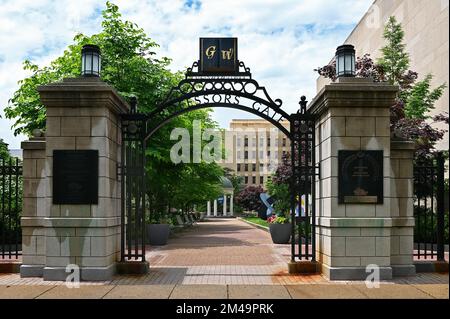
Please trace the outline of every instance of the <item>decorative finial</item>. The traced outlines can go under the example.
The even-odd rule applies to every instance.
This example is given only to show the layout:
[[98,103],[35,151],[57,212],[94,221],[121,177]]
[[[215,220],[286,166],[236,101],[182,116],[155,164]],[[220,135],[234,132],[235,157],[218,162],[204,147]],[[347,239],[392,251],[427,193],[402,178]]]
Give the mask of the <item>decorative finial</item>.
[[34,129],[32,131],[32,136],[36,138],[43,137],[43,135],[44,135],[42,130],[38,128]]
[[133,96],[130,99],[131,113],[133,114],[137,112],[137,97]]
[[298,112],[297,113],[305,114],[306,112],[306,104],[307,106],[306,95],[305,97],[304,95],[300,97],[300,103],[299,101],[300,108]]

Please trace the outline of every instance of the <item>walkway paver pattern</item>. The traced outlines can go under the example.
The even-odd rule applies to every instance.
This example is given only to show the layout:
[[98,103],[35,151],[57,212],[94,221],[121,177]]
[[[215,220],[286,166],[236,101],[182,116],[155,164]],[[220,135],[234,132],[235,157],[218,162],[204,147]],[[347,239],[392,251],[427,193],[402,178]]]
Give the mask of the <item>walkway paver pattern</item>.
[[448,298],[448,274],[421,274],[411,277],[401,277],[381,283],[380,288],[369,289],[361,281],[329,281],[320,275],[288,275],[286,265],[290,257],[290,245],[274,245],[268,233],[236,219],[211,219],[175,234],[169,241],[168,245],[157,247],[148,247],[147,259],[150,264],[150,272],[146,275],[126,275],[116,276],[112,281],[98,282],[82,282],[79,288],[67,288],[64,282],[44,281],[40,278],[20,278],[19,274],[0,274],[0,298],[146,298],[150,299],[163,298],[188,299],[205,298],[227,299],[240,298],[246,299],[273,298]]

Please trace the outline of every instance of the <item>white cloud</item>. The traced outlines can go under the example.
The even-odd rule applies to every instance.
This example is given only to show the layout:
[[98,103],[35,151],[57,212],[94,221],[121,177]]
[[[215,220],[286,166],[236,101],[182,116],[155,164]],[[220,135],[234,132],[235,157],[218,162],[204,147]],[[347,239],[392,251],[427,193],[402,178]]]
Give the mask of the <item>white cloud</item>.
[[[174,59],[171,67],[174,71],[190,66],[198,57],[198,38],[206,36],[235,36],[239,38],[239,57],[252,70],[253,76],[260,84],[265,86],[272,98],[281,98],[287,112],[296,112],[299,96],[305,94],[310,101],[315,96],[315,81],[317,76],[312,69],[328,62],[337,46],[342,43],[373,1],[369,0],[272,0],[268,1],[252,0],[248,1],[238,0],[202,0],[199,8],[188,8],[183,0],[159,1],[115,0],[124,17],[136,23],[161,46],[157,53]],[[0,105],[5,106],[8,99],[17,88],[16,82],[26,75],[21,69],[21,61],[29,57],[39,64],[45,63],[62,52],[77,32],[92,34],[100,29],[100,11],[104,6],[104,1],[88,0],[69,1],[31,0],[0,0]],[[14,138],[10,130],[11,122],[0,118],[0,136],[10,143],[12,148],[19,148],[19,143],[24,137]],[[214,116],[224,128],[232,118],[244,117],[244,113],[217,109]]]

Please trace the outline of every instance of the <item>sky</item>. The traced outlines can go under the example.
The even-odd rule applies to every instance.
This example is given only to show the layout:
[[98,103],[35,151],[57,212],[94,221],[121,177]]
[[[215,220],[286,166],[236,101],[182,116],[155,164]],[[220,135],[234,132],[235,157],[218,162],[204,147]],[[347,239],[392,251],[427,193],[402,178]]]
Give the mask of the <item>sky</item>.
[[[166,56],[172,59],[172,71],[183,70],[198,59],[198,37],[238,37],[238,58],[245,63],[261,86],[265,86],[271,97],[283,100],[283,109],[290,113],[297,112],[300,95],[306,95],[308,100],[312,100],[316,93],[316,80],[318,76],[314,69],[328,63],[334,54],[337,46],[341,45],[371,5],[374,0],[164,0],[117,0],[112,2],[118,5],[124,19],[137,23],[153,39],[161,46],[157,49],[158,56]],[[14,136],[12,127],[13,121],[4,117],[3,110],[14,92],[19,88],[17,82],[30,74],[21,69],[25,58],[43,66],[62,54],[77,33],[91,35],[99,32],[101,28],[101,12],[105,7],[105,1],[95,0],[53,0],[0,0],[0,137],[8,144],[10,149],[18,149],[25,136]],[[255,118],[248,113],[228,109],[216,108],[212,116],[222,127],[227,128],[232,118]]]

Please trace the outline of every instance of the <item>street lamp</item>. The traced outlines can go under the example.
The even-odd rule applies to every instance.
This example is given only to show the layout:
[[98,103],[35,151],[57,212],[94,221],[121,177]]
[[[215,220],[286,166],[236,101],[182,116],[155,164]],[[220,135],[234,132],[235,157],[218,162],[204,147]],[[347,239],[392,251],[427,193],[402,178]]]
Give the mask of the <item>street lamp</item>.
[[355,50],[353,45],[342,45],[337,48],[336,53],[336,73],[337,77],[355,77]]
[[83,46],[81,51],[82,61],[82,66],[81,75],[87,77],[99,77],[101,69],[101,56],[99,47],[95,45],[88,44]]

